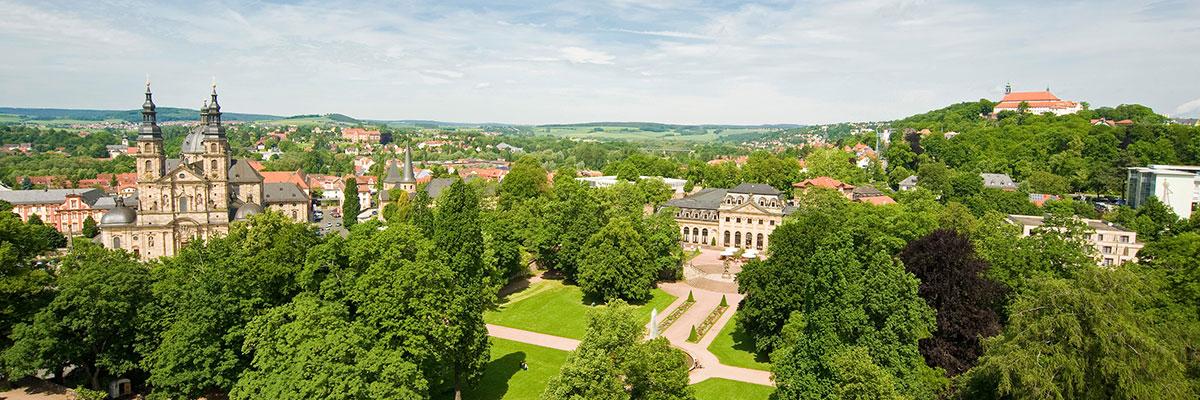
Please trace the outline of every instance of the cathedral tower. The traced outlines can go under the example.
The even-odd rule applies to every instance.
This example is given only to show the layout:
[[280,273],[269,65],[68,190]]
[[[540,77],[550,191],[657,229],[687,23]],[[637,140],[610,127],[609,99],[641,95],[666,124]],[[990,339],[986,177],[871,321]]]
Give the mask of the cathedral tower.
[[202,141],[202,155],[199,159],[203,162],[204,176],[213,181],[228,181],[228,169],[230,165],[228,143],[225,134],[225,129],[221,122],[221,114],[215,82],[212,86],[211,98],[208,104],[208,108],[203,113],[204,133]]
[[138,181],[150,182],[161,178],[165,172],[165,153],[163,147],[163,141],[161,129],[157,124],[156,117],[156,107],[152,100],[152,95],[149,82],[147,82],[142,114],[142,119],[137,140],[138,153],[136,157],[137,161]]

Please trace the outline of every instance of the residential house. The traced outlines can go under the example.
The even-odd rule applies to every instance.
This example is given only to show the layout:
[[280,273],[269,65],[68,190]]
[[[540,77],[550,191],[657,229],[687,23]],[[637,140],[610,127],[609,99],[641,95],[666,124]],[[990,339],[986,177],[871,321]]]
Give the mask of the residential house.
[[809,188],[823,188],[835,190],[849,198],[854,187],[854,186],[826,176],[822,176],[814,178],[808,179],[797,183],[793,183],[792,187],[806,192]]
[[914,190],[917,186],[918,177],[915,175],[910,175],[898,183],[898,190],[903,191]]
[[362,128],[342,128],[341,132],[342,138],[354,143],[363,143],[378,144],[381,140],[381,134],[379,130],[369,130]]
[[1013,191],[1017,189],[1016,183],[1006,174],[982,173],[980,175],[983,181],[983,187],[986,188],[1000,189],[1006,191]]
[[[1143,247],[1142,243],[1137,242],[1136,232],[1114,224],[1099,220],[1079,218],[1080,222],[1084,223],[1092,231],[1087,238],[1088,242],[1096,249],[1097,264],[1104,266],[1114,266],[1129,262],[1137,262],[1137,252]],[[1016,215],[1009,215],[1007,221],[1022,228],[1022,236],[1029,236],[1044,225],[1044,217],[1040,216]]]

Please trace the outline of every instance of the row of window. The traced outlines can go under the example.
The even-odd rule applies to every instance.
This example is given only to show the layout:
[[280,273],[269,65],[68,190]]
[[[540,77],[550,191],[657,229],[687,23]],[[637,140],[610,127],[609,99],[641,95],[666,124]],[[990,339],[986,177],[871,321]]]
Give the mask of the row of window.
[[[748,233],[724,231],[724,237],[723,246],[728,247],[734,247],[750,249],[751,248],[762,250],[765,245],[765,241],[766,237],[761,233],[756,234],[749,232]],[[682,227],[682,237],[684,242],[700,244],[711,244],[708,237],[708,228],[686,227]]]
[[[747,218],[746,221],[750,224],[754,224],[757,222],[758,225],[763,225],[765,221],[769,226],[775,226],[775,220],[761,219]],[[734,218],[735,223],[742,223],[742,219],[743,218],[739,217]],[[731,217],[725,217],[725,222],[731,222]]]
[[[1120,235],[1118,238],[1118,242],[1123,243],[1129,243],[1130,241],[1130,236],[1128,235]],[[1094,235],[1094,240],[1097,241],[1104,241],[1105,239],[1105,235],[1103,234],[1098,234]]]

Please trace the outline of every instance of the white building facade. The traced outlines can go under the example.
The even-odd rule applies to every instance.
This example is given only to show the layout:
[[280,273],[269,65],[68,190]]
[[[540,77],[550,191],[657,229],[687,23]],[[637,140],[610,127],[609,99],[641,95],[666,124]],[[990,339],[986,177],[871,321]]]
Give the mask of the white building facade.
[[1190,218],[1197,202],[1200,202],[1200,166],[1160,165],[1151,165],[1147,167],[1133,167],[1128,169],[1128,177],[1125,196],[1128,205],[1135,208],[1139,207],[1153,196],[1170,208],[1181,218]]

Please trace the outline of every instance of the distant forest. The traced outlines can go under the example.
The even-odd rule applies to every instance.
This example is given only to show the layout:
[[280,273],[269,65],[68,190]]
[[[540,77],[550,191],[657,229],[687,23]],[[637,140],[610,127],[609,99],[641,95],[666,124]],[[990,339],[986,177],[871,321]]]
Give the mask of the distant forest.
[[[27,108],[0,107],[0,114],[9,114],[22,116],[34,120],[53,120],[57,119],[80,120],[93,120],[98,121],[115,119],[133,122],[141,121],[140,109],[123,111],[115,110],[69,109]],[[193,109],[166,107],[157,107],[157,117],[159,121],[175,121],[198,120],[200,111]],[[234,121],[272,120],[286,118],[280,116],[257,114],[229,113],[222,113],[223,120]]]

